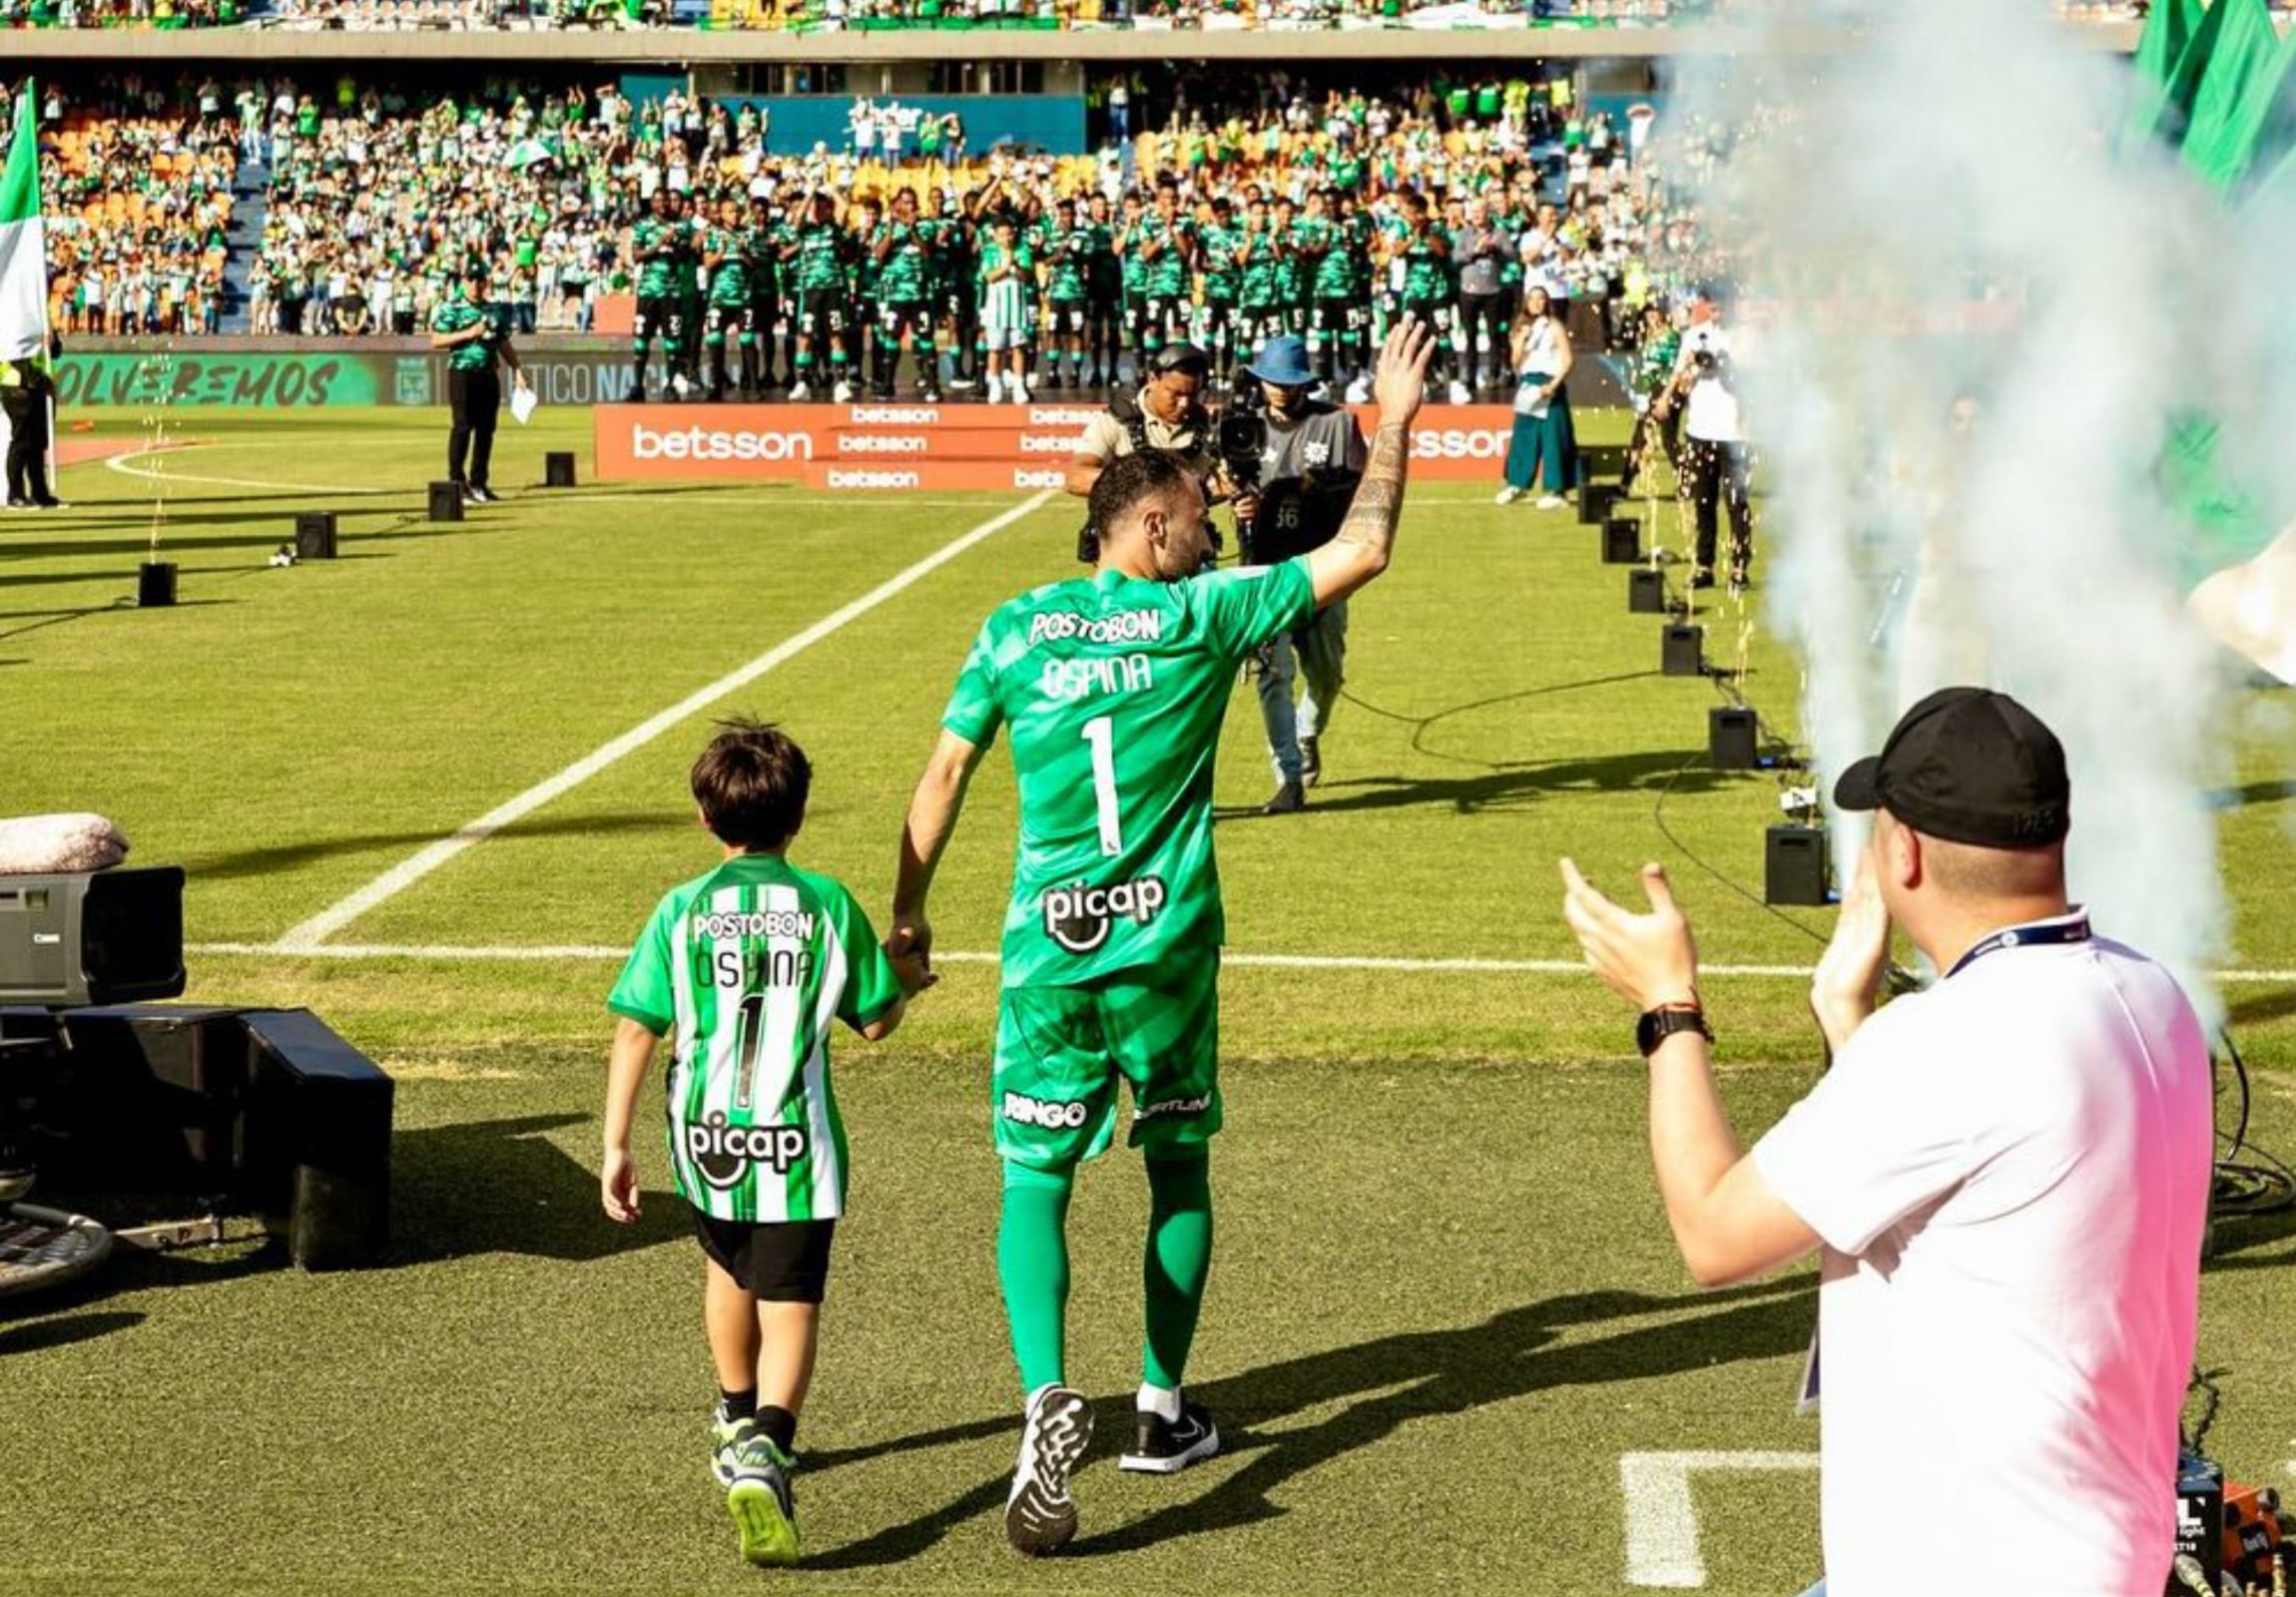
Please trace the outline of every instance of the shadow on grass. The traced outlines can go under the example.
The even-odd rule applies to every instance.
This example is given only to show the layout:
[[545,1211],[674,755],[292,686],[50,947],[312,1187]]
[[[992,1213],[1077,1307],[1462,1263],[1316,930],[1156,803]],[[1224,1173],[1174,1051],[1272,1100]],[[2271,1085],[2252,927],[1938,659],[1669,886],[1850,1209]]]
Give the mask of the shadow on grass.
[[[114,1311],[97,1313],[73,1313],[20,1325],[0,1325],[0,1358],[87,1340],[140,1325],[145,1318],[141,1313]],[[23,1307],[36,1310],[47,1306],[41,1299],[25,1300]]]
[[627,1227],[614,1224],[601,1212],[597,1172],[558,1147],[543,1134],[592,1121],[588,1114],[554,1113],[397,1132],[393,1137],[391,1246],[384,1269],[492,1254],[511,1254],[573,1262],[594,1261],[690,1235],[686,1204],[672,1192],[645,1192],[640,1221]]
[[[1816,1314],[1814,1277],[1676,1300],[1620,1292],[1573,1295],[1503,1312],[1477,1326],[1396,1334],[1290,1359],[1191,1388],[1221,1421],[1223,1455],[1258,1454],[1201,1495],[1072,1544],[1065,1557],[1102,1556],[1273,1518],[1286,1511],[1277,1499],[1288,1482],[1340,1456],[1376,1443],[1416,1420],[1455,1415],[1546,1389],[1642,1379],[1796,1352],[1807,1344]],[[899,1563],[923,1553],[955,1528],[1000,1505],[1009,1484],[1000,1476],[937,1508],[807,1560],[810,1568],[853,1569]],[[1011,1415],[851,1449],[807,1454],[808,1470],[1017,1431]],[[1556,1346],[1564,1329],[1711,1305],[1715,1311]],[[1276,1428],[1274,1422],[1337,1402],[1345,1405],[1315,1423]],[[1104,1436],[1130,1425],[1126,1406],[1097,1416]]]
[[[340,855],[367,851],[424,846],[441,840],[450,833],[435,830],[374,833],[287,843],[222,853],[192,856],[183,861],[188,871],[202,879],[234,879],[283,871]],[[495,840],[556,836],[679,830],[693,827],[691,815],[672,808],[594,816],[561,816],[514,823],[493,834]]]
[[2203,796],[2209,808],[2219,811],[2282,801],[2296,797],[2296,781],[2276,780],[2248,784],[2237,788],[2216,791]]
[[[1632,752],[1594,760],[1557,761],[1494,767],[1470,776],[1414,779],[1380,778],[1325,785],[1317,790],[1307,812],[1354,812],[1427,806],[1461,813],[1524,807],[1550,796],[1569,793],[1702,793],[1723,787],[1744,774],[1712,771],[1704,750]],[[1227,807],[1215,810],[1215,819],[1260,818],[1258,808]]]

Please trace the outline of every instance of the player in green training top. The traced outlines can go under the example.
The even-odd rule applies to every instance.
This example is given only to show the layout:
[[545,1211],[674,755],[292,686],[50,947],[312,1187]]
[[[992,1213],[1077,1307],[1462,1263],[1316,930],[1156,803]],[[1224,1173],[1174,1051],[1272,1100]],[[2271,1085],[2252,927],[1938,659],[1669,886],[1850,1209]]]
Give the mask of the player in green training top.
[[1068,1269],[1064,1224],[1076,1166],[1113,1142],[1119,1078],[1131,1087],[1130,1144],[1143,1150],[1152,1198],[1146,1252],[1147,1331],[1136,1435],[1120,1461],[1125,1469],[1169,1474],[1217,1451],[1212,1417],[1180,1391],[1209,1266],[1212,1224],[1207,1145],[1224,1117],[1217,1068],[1217,970],[1225,923],[1212,843],[1213,772],[1220,730],[1243,659],[1385,571],[1403,497],[1410,423],[1423,400],[1431,338],[1407,320],[1382,349],[1377,381],[1381,420],[1365,476],[1339,535],[1310,554],[1280,565],[1213,572],[1203,489],[1178,457],[1148,449],[1111,459],[1090,488],[1090,521],[1099,531],[1095,574],[1034,589],[991,614],[963,666],[903,834],[890,949],[900,957],[931,950],[925,899],[976,765],[1000,728],[1009,727],[1020,804],[1020,839],[1001,952],[1002,993],[990,1103],[1005,1178],[997,1264],[1027,1407],[1004,1524],[1014,1547],[1036,1555],[1064,1546],[1077,1526],[1068,1480],[1090,1437],[1090,1406],[1067,1382],[1063,1330]]
[[671,1170],[705,1253],[705,1327],[722,1391],[712,1430],[713,1462],[749,1562],[784,1565],[797,1559],[798,1537],[790,1479],[795,1428],[811,1376],[833,1234],[846,1194],[847,1140],[830,1080],[829,1031],[838,1020],[878,1041],[899,1023],[906,995],[926,984],[920,956],[889,960],[864,914],[840,882],[789,864],[785,851],[803,822],[812,772],[803,752],[775,727],[729,722],[693,767],[690,784],[704,823],[724,847],[719,865],[672,890],[654,910],[608,1000],[619,1017],[610,1063],[604,1120],[603,1207],[616,1222],[638,1219],[640,1185],[630,1145],[638,1095],[658,1038],[671,1037],[667,1090]]

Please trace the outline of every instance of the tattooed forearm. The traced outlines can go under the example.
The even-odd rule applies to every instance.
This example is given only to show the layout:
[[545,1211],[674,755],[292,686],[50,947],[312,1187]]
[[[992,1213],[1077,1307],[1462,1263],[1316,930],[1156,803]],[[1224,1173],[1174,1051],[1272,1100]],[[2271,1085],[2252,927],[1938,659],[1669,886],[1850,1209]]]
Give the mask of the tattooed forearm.
[[1378,429],[1372,444],[1366,469],[1336,541],[1374,551],[1383,567],[1389,557],[1401,511],[1408,469],[1409,441],[1408,427],[1400,423],[1385,423]]

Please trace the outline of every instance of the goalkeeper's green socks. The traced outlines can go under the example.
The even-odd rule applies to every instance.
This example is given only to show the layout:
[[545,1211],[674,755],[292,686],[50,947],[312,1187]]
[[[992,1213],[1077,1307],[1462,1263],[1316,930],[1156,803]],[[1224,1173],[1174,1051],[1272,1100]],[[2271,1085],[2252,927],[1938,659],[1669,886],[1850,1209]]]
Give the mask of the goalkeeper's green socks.
[[1007,1160],[998,1241],[998,1269],[1012,1342],[1024,1390],[1032,1394],[1044,1386],[1064,1386],[1064,1319],[1070,1279],[1064,1227],[1073,1185],[1073,1169],[1049,1173]]
[[1146,1385],[1171,1390],[1180,1388],[1208,1281],[1213,1237],[1208,1151],[1199,1146],[1181,1157],[1150,1158],[1147,1163],[1151,1195],[1151,1211],[1144,1257],[1146,1332],[1143,1366]]

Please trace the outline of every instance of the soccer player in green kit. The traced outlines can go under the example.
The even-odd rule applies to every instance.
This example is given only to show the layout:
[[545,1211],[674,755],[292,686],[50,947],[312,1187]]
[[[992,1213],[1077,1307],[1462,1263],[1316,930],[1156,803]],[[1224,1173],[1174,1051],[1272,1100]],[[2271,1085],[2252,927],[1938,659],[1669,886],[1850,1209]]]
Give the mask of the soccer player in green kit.
[[630,401],[643,403],[646,397],[646,374],[651,343],[659,337],[664,349],[666,386],[673,382],[681,365],[684,324],[679,292],[678,262],[686,235],[672,209],[673,197],[665,190],[657,190],[650,200],[648,214],[637,220],[631,228],[631,253],[638,265],[634,334],[634,373]]
[[1213,762],[1240,663],[1263,644],[1373,581],[1386,569],[1405,491],[1410,423],[1424,400],[1431,331],[1406,317],[1382,348],[1376,380],[1380,417],[1364,478],[1338,535],[1307,556],[1274,566],[1214,571],[1203,488],[1175,456],[1147,449],[1111,459],[1090,489],[1099,560],[1094,575],[1039,587],[993,612],[965,661],[904,825],[888,950],[896,960],[931,952],[927,892],[958,817],[967,783],[999,727],[1009,725],[1020,805],[1020,839],[1001,955],[1001,1001],[990,1102],[1005,1177],[997,1263],[1026,1405],[1004,1528],[1016,1550],[1050,1554],[1073,1538],[1078,1520],[1068,1482],[1089,1441],[1092,1411],[1065,1370],[1066,1217],[1076,1166],[1108,1149],[1116,1132],[1118,1078],[1131,1084],[1130,1144],[1143,1150],[1152,1201],[1144,1264],[1147,1331],[1134,1437],[1120,1462],[1128,1470],[1170,1474],[1217,1452],[1219,1438],[1209,1412],[1183,1395],[1182,1377],[1208,1276],[1212,1233],[1208,1143],[1223,1121],[1217,1070],[1217,974],[1224,922],[1212,837]]
[[877,267],[875,290],[875,365],[872,375],[872,395],[880,401],[893,398],[898,358],[903,351],[910,353],[922,402],[938,403],[934,369],[933,312],[934,267],[932,239],[919,220],[917,195],[905,187],[894,195],[891,217],[879,226],[865,243]]
[[704,321],[704,342],[708,357],[708,395],[713,402],[725,400],[730,379],[727,351],[729,331],[736,341],[738,375],[747,393],[754,360],[753,289],[750,274],[749,242],[739,201],[728,198],[721,203],[719,220],[702,238],[702,262],[708,272],[707,299]]

